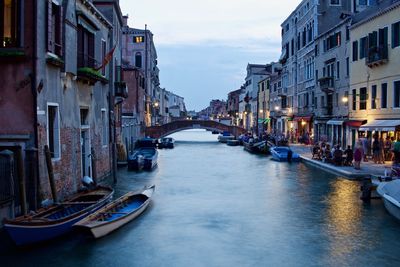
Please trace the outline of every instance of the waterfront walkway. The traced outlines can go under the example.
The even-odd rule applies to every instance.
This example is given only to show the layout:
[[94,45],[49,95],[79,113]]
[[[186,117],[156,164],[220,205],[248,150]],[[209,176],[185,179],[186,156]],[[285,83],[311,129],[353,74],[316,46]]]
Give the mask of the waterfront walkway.
[[360,179],[365,177],[376,176],[383,176],[386,167],[390,172],[391,162],[387,162],[384,164],[375,164],[371,159],[367,162],[361,162],[361,169],[359,170],[354,169],[354,167],[342,166],[336,166],[332,164],[323,162],[319,160],[312,159],[312,155],[311,151],[312,145],[308,145],[290,144],[292,150],[300,155],[303,161],[307,163],[336,174],[344,176],[348,178],[355,179]]

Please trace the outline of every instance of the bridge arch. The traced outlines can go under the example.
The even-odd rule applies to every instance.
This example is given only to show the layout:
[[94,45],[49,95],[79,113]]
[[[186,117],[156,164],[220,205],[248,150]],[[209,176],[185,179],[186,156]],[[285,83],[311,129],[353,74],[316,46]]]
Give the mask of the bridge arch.
[[192,129],[200,129],[215,130],[223,132],[223,131],[227,131],[236,137],[246,132],[246,130],[240,127],[227,125],[215,121],[201,120],[180,120],[176,121],[162,125],[156,126],[146,127],[145,134],[154,138],[161,138],[180,131]]

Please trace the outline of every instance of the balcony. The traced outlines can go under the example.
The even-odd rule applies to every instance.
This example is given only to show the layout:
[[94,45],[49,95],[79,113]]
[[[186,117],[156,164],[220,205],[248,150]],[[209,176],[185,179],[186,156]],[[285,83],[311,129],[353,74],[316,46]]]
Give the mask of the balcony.
[[323,107],[323,109],[322,114],[326,116],[332,116],[333,114],[333,106],[331,105],[330,105]]
[[321,91],[325,92],[326,93],[331,93],[335,91],[334,82],[334,77],[323,77],[319,79],[318,80],[320,87]]
[[120,97],[127,98],[128,96],[128,88],[126,82],[122,81],[118,82],[115,82],[114,85],[115,91],[115,95],[116,97]]
[[387,46],[381,46],[383,45],[375,47],[370,47],[368,51],[368,55],[366,58],[366,65],[371,68],[387,63],[388,59],[388,50]]
[[77,76],[78,80],[82,81],[87,82],[91,85],[93,85],[97,82],[99,81],[103,83],[108,83],[108,81],[99,71],[94,68],[98,66],[97,62],[92,56],[78,52],[77,63],[78,63]]

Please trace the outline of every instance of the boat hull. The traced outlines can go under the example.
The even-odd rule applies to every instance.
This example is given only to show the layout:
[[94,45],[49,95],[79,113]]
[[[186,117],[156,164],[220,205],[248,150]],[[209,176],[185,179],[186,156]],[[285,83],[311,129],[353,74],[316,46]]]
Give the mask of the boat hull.
[[[99,209],[112,200],[113,191],[111,190],[109,194],[96,203],[89,206],[75,213],[73,213],[61,219],[48,220],[41,217],[35,218],[35,221],[29,220],[24,220],[25,217],[19,217],[14,220],[5,220],[4,224],[4,228],[8,233],[16,245],[21,246],[30,245],[35,243],[47,241],[68,233],[71,229],[72,225]],[[48,209],[44,209],[44,211],[52,209],[56,211],[60,209],[63,210],[63,206],[70,206],[70,204],[60,204],[60,205],[52,207]]]
[[384,194],[383,197],[383,199],[385,207],[389,213],[397,219],[400,220],[400,203],[393,198],[386,194]]
[[[82,228],[90,231],[94,238],[99,238],[104,236],[112,232],[133,220],[143,213],[146,209],[150,203],[152,195],[155,189],[154,185],[150,187],[145,189],[141,194],[137,194],[129,193],[119,198],[90,216],[75,224],[75,227]],[[116,205],[126,203],[130,200],[133,202],[131,204],[127,204],[128,206],[127,209],[131,209],[124,215],[120,215],[113,218],[109,221],[99,221],[98,217],[102,214],[108,214]],[[123,210],[127,208],[122,208],[122,209],[117,211],[125,211]],[[123,212],[117,212],[114,214],[120,214]],[[135,203],[135,197],[140,197],[138,198]]]

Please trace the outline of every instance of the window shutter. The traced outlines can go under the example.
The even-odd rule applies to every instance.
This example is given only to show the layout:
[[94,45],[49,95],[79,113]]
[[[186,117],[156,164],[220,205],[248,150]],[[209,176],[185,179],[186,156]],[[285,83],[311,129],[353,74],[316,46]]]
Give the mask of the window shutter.
[[53,52],[52,49],[52,3],[53,5],[52,0],[48,0],[47,3],[47,51]]
[[64,15],[63,11],[63,7],[62,4],[60,4],[59,9],[59,24],[57,25],[59,28],[59,35],[58,40],[59,38],[59,53],[58,55],[62,57],[63,55],[63,31],[64,19],[63,15]]
[[98,67],[96,66],[95,65],[95,57],[94,48],[95,42],[94,35],[90,33],[86,33],[88,34],[88,58],[89,66],[87,67]]

